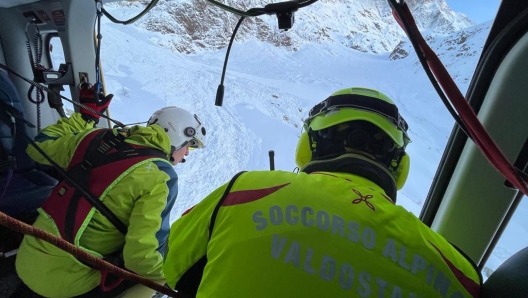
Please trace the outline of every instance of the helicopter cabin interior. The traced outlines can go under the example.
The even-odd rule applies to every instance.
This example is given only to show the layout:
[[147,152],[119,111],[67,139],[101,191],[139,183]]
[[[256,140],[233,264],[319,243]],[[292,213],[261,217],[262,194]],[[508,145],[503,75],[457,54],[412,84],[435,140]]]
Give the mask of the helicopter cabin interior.
[[[33,138],[39,129],[56,122],[61,116],[60,111],[44,101],[46,94],[39,88],[16,76],[12,72],[55,90],[70,87],[62,95],[78,101],[78,85],[87,79],[95,79],[94,22],[96,18],[93,1],[56,0],[52,1],[22,0],[2,0],[0,4],[0,66],[0,94],[2,105],[0,128],[3,156],[0,195],[0,210],[22,221],[30,223],[43,196],[47,195],[58,179],[53,169],[36,166],[25,154],[24,150],[28,143],[20,134]],[[493,167],[478,147],[459,127],[455,124],[420,216],[421,220],[461,250],[482,270],[492,251],[524,195]],[[465,97],[494,141],[508,159],[526,179],[528,157],[528,1],[502,0]],[[524,249],[509,259],[492,274],[483,285],[482,297],[528,297],[528,249]],[[0,296],[7,295],[19,282],[14,271],[14,259],[21,236],[0,225]],[[65,64],[53,65],[50,53],[51,38],[59,38],[64,52]],[[23,118],[33,125],[12,118],[16,111],[23,114]],[[45,70],[34,68],[38,64],[43,65]]]

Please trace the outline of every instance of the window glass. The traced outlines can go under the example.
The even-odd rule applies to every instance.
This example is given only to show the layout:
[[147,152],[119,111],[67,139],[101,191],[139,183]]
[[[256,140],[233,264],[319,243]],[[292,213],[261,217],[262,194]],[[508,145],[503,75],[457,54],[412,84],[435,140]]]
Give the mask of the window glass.
[[[453,126],[454,122],[429,80],[407,38],[402,38],[400,43],[387,49],[363,53],[347,43],[346,50],[342,50],[340,41],[330,45],[305,44],[291,51],[282,51],[281,47],[263,52],[249,50],[257,47],[253,42],[236,45],[229,62],[229,69],[253,78],[251,87],[247,78],[235,82],[236,76],[228,75],[226,80],[233,80],[225,96],[236,94],[236,99],[242,102],[259,94],[267,94],[274,89],[292,95],[287,99],[271,92],[270,99],[256,104],[249,99],[238,112],[246,111],[248,116],[240,116],[241,120],[247,120],[246,132],[263,144],[259,149],[245,148],[251,154],[251,162],[236,160],[246,170],[268,168],[266,146],[276,146],[276,139],[289,138],[289,130],[275,130],[286,134],[269,138],[261,124],[252,124],[260,113],[281,119],[281,125],[286,123],[295,125],[296,135],[300,134],[302,124],[301,120],[312,106],[333,92],[345,87],[360,86],[381,90],[395,100],[402,115],[409,124],[409,132],[412,142],[406,149],[411,161],[409,177],[404,187],[398,194],[397,203],[414,214],[419,216]],[[148,110],[144,100],[136,101],[140,94],[145,98],[167,99],[168,104],[183,104],[185,108],[196,109],[184,101],[185,97],[195,98],[203,92],[205,98],[209,95],[206,87],[200,87],[198,91],[174,95],[174,89],[168,86],[187,88],[203,81],[208,83],[209,75],[202,77],[210,66],[220,71],[222,66],[217,62],[224,59],[224,54],[211,50],[203,36],[210,36],[194,28],[189,31],[190,36],[181,39],[179,28],[162,25],[150,20],[135,23],[127,28],[141,27],[139,31],[120,31],[122,27],[114,27],[108,22],[102,25],[103,36],[118,36],[110,42],[103,43],[101,53],[105,66],[105,83],[115,96],[112,105],[113,118],[122,120],[126,123],[142,121],[141,112],[129,113],[131,107]],[[446,26],[440,33],[426,30],[422,32],[429,45],[435,50],[462,92],[466,93],[498,7],[501,0],[486,0],[478,2],[447,0],[449,14],[457,18],[454,26]],[[183,67],[171,68],[170,55],[162,52],[162,48],[173,50],[180,60],[191,59],[194,63],[208,65],[202,70],[196,69],[199,77],[192,81],[193,75],[181,75]],[[296,144],[295,140],[291,143],[281,142],[285,150],[277,150],[276,168],[286,170],[295,168],[293,159]],[[115,15],[130,14],[130,10],[143,8],[144,3],[136,3],[125,6],[110,2],[104,9]],[[182,188],[181,197],[192,196],[197,202],[207,192],[193,193]],[[415,5],[419,25],[427,27],[429,23],[421,21],[418,16],[425,13],[420,5]],[[174,213],[177,217],[192,205],[182,206],[177,201]],[[225,50],[226,44],[219,39],[214,38],[215,48]],[[247,38],[243,32],[236,36],[242,40],[255,37],[251,29]],[[110,48],[114,40],[121,40],[121,36],[127,36],[120,45]],[[168,3],[158,4],[157,9],[172,10]],[[273,63],[267,63],[270,52],[277,56]],[[298,26],[291,33],[305,31]],[[434,4],[425,10],[439,8]],[[188,50],[179,50],[189,43]],[[269,82],[268,77],[273,77],[277,81]],[[147,48],[150,52],[143,54],[142,50]],[[163,73],[162,79],[157,79],[159,73]],[[224,176],[216,181],[231,178]],[[134,90],[139,86],[145,86],[140,90]],[[257,89],[267,84],[262,91]],[[162,60],[156,55],[164,55]],[[199,45],[195,51],[192,47]],[[454,20],[450,17],[445,21]]]
[[505,261],[511,256],[524,248],[528,246],[528,217],[526,216],[528,213],[528,199],[525,195],[520,203],[511,219],[483,268],[482,274],[484,279],[487,279],[494,270],[495,270]]
[[[398,192],[397,204],[402,206],[417,216],[419,216],[437,170],[455,122],[432,85],[414,52],[413,48],[409,45],[405,51],[413,54],[402,60],[405,69],[414,69],[413,83],[403,88],[405,82],[399,84],[403,87],[397,91],[406,94],[404,102],[397,102],[399,109],[409,125],[409,135],[412,142],[407,146],[406,151],[410,158],[410,169],[408,178],[403,189]],[[492,23],[491,14],[489,19],[480,23],[472,21],[473,25],[454,31],[449,31],[446,35],[422,33],[428,44],[444,65],[462,94],[466,94],[472,79],[484,45],[491,29]],[[410,89],[421,96],[412,101],[413,93],[407,93]],[[402,77],[408,75],[402,69],[400,73]]]

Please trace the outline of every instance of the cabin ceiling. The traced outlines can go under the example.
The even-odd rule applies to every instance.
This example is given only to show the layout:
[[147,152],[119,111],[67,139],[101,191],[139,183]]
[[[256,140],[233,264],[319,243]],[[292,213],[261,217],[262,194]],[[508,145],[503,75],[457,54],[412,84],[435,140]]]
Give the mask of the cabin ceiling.
[[36,2],[40,0],[1,0],[0,3],[0,8],[8,8],[26,4]]

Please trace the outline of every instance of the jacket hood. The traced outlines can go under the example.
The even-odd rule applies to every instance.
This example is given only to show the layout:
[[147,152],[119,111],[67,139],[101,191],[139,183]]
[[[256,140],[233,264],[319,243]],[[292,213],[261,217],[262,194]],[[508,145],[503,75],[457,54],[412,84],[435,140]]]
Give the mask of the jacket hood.
[[137,125],[128,129],[130,134],[127,138],[127,142],[132,143],[137,145],[146,146],[161,150],[168,155],[170,154],[171,150],[170,140],[168,134],[160,126],[156,125],[149,126],[145,127]]

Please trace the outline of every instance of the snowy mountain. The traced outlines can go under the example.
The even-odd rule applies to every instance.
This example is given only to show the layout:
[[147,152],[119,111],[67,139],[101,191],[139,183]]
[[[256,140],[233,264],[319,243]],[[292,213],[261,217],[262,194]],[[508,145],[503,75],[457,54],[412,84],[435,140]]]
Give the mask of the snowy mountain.
[[[282,31],[278,29],[276,16],[246,17],[236,37],[239,42],[255,39],[292,50],[299,50],[304,44],[313,43],[335,42],[362,52],[378,53],[392,51],[405,36],[394,20],[387,0],[326,0],[317,2],[301,9],[295,13],[295,23],[290,31]],[[226,47],[239,17],[203,0],[161,0],[148,14],[138,21],[136,25],[149,31],[162,33],[152,41],[175,51],[185,53],[193,53]],[[452,11],[444,0],[411,0],[407,2],[415,17],[418,26],[421,30],[437,34],[444,34],[468,27],[474,24],[467,16]],[[258,0],[242,1],[230,1],[223,2],[242,11],[256,7],[264,7],[269,1]],[[118,3],[111,6],[143,7],[147,0],[137,3]]]
[[[424,36],[430,47],[435,51],[442,62],[448,69],[452,77],[456,79],[461,78],[465,83],[469,83],[473,69],[470,67],[475,67],[474,59],[479,57],[482,51],[484,45],[483,40],[485,40],[491,28],[492,20],[484,23],[465,28],[454,32],[448,35],[429,34]],[[390,55],[388,59],[395,60],[403,59],[407,62],[405,67],[412,67],[417,72],[422,72],[422,66],[416,58],[415,60],[416,55],[411,43],[406,39],[399,43]]]

